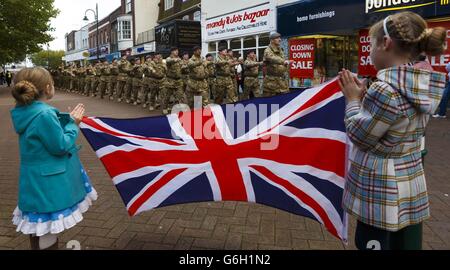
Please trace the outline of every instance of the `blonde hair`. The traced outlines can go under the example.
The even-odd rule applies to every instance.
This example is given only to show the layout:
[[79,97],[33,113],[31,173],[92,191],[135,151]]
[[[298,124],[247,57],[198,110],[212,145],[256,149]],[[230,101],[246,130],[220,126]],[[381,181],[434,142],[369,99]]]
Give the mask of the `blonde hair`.
[[[399,53],[407,53],[411,59],[415,59],[419,55],[424,52],[428,55],[436,56],[443,53],[446,40],[446,29],[441,27],[432,28],[428,28],[427,22],[419,15],[412,12],[407,11],[388,16],[385,20],[380,21],[372,26],[369,33],[371,37],[376,39],[377,42],[381,42],[387,34],[394,42]],[[384,24],[386,25],[386,29],[388,33],[385,33]]]
[[43,97],[48,85],[53,86],[53,79],[50,73],[45,69],[41,67],[37,67],[33,68],[25,68],[21,70],[15,75],[14,80],[14,86],[12,90],[12,95],[16,101],[17,105],[30,105],[34,101],[39,99]]

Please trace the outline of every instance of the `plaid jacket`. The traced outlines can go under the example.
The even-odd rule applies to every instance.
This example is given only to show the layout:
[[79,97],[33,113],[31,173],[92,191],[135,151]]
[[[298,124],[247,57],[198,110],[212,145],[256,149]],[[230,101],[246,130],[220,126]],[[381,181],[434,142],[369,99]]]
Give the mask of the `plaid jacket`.
[[379,81],[373,83],[362,102],[352,102],[347,105],[345,121],[349,138],[354,145],[350,154],[350,165],[344,195],[343,203],[344,209],[362,222],[381,229],[391,231],[397,231],[407,226],[422,222],[430,216],[428,198],[420,148],[423,135],[431,114],[436,110],[443,93],[446,78],[445,74],[416,69],[406,66],[401,66],[387,69],[380,71],[377,76]]

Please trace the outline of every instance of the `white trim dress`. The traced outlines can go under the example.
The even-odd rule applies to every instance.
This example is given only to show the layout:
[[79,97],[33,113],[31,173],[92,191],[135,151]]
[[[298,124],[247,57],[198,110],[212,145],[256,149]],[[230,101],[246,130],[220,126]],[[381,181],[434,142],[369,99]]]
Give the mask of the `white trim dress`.
[[58,234],[73,227],[83,220],[83,215],[89,208],[92,204],[93,201],[97,200],[97,192],[93,187],[87,174],[82,167],[82,178],[85,188],[87,194],[83,200],[72,207],[51,213],[42,213],[22,212],[17,206],[13,213],[13,224],[17,227],[16,231],[27,235],[31,234],[39,237],[48,234]]

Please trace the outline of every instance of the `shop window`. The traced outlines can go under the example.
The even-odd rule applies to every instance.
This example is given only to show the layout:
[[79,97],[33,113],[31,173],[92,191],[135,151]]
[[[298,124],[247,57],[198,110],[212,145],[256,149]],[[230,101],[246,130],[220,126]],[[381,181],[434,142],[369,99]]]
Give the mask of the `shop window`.
[[239,38],[237,39],[235,39],[231,40],[230,45],[230,49],[235,50],[240,50],[241,48],[241,39]]
[[244,48],[255,48],[257,47],[256,43],[256,39],[255,36],[251,36],[249,37],[245,37],[244,40]]
[[210,42],[208,45],[208,52],[216,52],[217,50],[216,44],[218,43],[214,42]]
[[270,44],[270,40],[268,32],[267,34],[263,34],[259,36],[259,47],[264,47],[269,45]]

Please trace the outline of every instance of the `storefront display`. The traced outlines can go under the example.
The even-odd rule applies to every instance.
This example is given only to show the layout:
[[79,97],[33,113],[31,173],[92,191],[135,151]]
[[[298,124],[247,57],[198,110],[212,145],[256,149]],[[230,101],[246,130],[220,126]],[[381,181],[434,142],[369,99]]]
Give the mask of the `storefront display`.
[[[442,16],[450,16],[450,1],[440,1],[418,0],[411,1],[345,0],[337,1],[316,0],[312,1],[302,1],[287,5],[278,8],[278,31],[291,42],[294,40],[315,38],[314,76],[310,72],[307,79],[304,75],[299,75],[297,70],[291,68],[291,87],[306,87],[319,84],[325,80],[335,77],[343,67],[363,77],[376,77],[376,71],[370,58],[370,39],[368,35],[368,28],[373,24],[391,14],[406,10],[416,12],[428,20],[430,27],[441,26],[450,30],[450,19]],[[429,57],[429,61],[435,69],[444,72],[445,66],[450,60],[450,49],[448,48],[446,53],[440,56]],[[288,47],[289,55],[294,54],[293,47]]]

